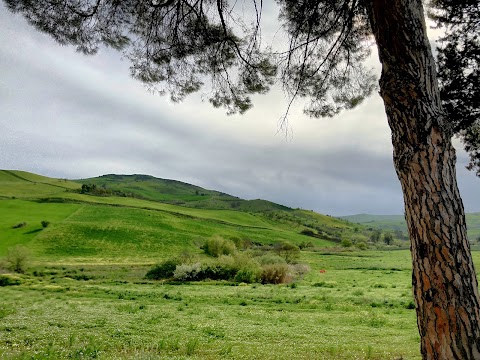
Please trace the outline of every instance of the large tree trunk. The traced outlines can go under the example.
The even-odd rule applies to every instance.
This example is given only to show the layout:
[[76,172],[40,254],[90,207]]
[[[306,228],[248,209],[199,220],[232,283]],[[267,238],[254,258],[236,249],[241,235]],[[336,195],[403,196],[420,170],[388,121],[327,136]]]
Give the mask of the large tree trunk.
[[395,168],[403,190],[406,216],[410,236],[413,265],[413,288],[417,311],[417,321],[421,339],[421,351],[424,359],[480,359],[480,323],[478,287],[467,237],[464,211],[456,180],[455,166],[456,156],[451,141],[451,132],[441,105],[435,72],[435,65],[426,33],[422,0],[369,0],[370,21],[377,42],[382,69],[380,88],[392,134]]

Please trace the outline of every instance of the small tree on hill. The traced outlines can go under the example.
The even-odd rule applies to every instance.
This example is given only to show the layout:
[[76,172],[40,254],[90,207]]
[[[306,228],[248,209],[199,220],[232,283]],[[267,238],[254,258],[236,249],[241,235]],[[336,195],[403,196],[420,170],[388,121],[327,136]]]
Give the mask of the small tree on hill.
[[274,247],[275,252],[280,256],[285,259],[286,263],[291,263],[295,262],[298,258],[300,254],[300,248],[297,246],[287,241],[283,241],[283,242],[275,244]]
[[386,245],[390,245],[393,244],[393,236],[390,232],[386,232],[383,236],[383,240]]
[[378,243],[380,241],[382,233],[381,230],[373,230],[371,234],[370,233],[370,238],[371,242],[376,243]]
[[353,242],[349,239],[342,239],[341,243],[339,243],[343,246],[341,247],[349,248],[347,247],[351,247],[353,246]]
[[24,273],[26,270],[31,257],[31,253],[29,249],[24,246],[20,245],[16,245],[16,246],[9,248],[7,252],[6,259],[7,266],[9,270],[19,273]]

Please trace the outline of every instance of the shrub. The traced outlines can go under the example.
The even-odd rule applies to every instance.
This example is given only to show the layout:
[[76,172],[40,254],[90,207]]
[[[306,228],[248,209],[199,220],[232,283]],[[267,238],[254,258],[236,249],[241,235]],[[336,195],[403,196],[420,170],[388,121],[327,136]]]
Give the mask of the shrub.
[[238,270],[235,265],[235,261],[233,257],[225,255],[220,257],[215,261],[202,265],[201,271],[198,275],[199,280],[207,279],[216,280],[229,280],[234,278]]
[[262,267],[261,282],[264,284],[278,284],[287,282],[288,266],[285,264],[272,264],[270,265],[265,265]]
[[237,249],[241,249],[245,250],[249,249],[253,246],[253,242],[249,239],[247,238],[231,237],[230,239],[235,245]]
[[216,236],[206,240],[205,244],[203,245],[203,249],[206,254],[214,257],[218,257],[222,255],[230,255],[234,253],[236,249],[235,245],[232,240],[227,240],[219,236]]
[[393,235],[390,233],[388,232],[383,235],[383,240],[386,245],[390,245],[392,244],[394,239],[393,240]]
[[314,244],[310,241],[308,242],[304,241],[299,244],[299,248],[302,250],[308,248],[313,248],[314,246]]
[[50,224],[50,222],[48,221],[43,220],[42,222],[41,220],[41,224],[43,228],[47,228]]
[[286,263],[285,259],[276,254],[272,253],[267,253],[257,258],[256,259],[260,265],[264,265],[281,264],[286,264]]
[[347,239],[343,239],[341,242],[341,246],[345,247],[345,248],[353,246],[353,244],[351,240]]
[[371,242],[375,243],[379,242],[380,238],[381,238],[381,234],[382,234],[380,230],[373,230],[371,234],[370,233],[370,238]]
[[406,309],[415,309],[416,307],[414,302],[413,301],[409,301],[405,306]]
[[23,222],[19,223],[11,227],[14,229],[25,227],[27,224],[26,222]]
[[313,237],[317,234],[312,230],[310,229],[303,229],[300,233],[300,234]]
[[284,242],[278,243],[274,245],[274,249],[277,253],[280,256],[284,258],[287,263],[291,263],[295,261],[299,257],[300,251],[299,247],[289,242],[285,241]]
[[361,250],[366,250],[367,248],[367,244],[366,246],[365,241],[364,243],[363,241],[358,243],[357,242],[356,247]]
[[174,276],[174,273],[179,262],[177,259],[168,259],[159,264],[155,265],[152,269],[149,270],[145,276],[146,279],[157,280],[170,278]]
[[246,267],[239,270],[236,274],[234,280],[237,282],[249,283],[253,283],[258,282],[261,278],[262,273],[262,269],[261,268],[257,266],[258,267]]
[[252,283],[260,281],[261,277],[262,270],[258,262],[250,257],[243,255],[238,255],[234,257],[235,262],[234,264],[237,271],[234,280],[238,282]]
[[29,262],[31,255],[29,249],[21,245],[17,245],[8,249],[6,259],[7,268],[12,271],[19,273],[24,273],[27,267],[27,263]]
[[21,283],[19,279],[9,275],[5,274],[4,275],[0,275],[0,287],[16,285],[18,285]]
[[306,274],[311,270],[309,265],[305,264],[296,264],[290,266],[291,271],[297,276],[302,276]]
[[177,280],[183,281],[198,280],[197,274],[198,275],[201,271],[201,264],[197,262],[198,263],[190,264],[185,264],[177,265],[173,275],[173,277]]

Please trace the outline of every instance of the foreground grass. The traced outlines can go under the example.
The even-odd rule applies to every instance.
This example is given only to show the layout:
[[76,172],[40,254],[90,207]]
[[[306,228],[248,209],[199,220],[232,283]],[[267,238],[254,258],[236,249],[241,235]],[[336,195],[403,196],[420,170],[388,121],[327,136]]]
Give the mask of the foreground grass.
[[[148,268],[140,265],[78,265],[48,266],[40,265],[17,277],[21,284],[0,288],[2,299],[0,306],[0,358],[5,359],[164,359],[405,359],[419,359],[419,340],[416,328],[415,312],[411,307],[410,273],[408,251],[384,252],[332,254],[304,253],[304,261],[311,264],[312,272],[292,285],[234,285],[223,282],[205,282],[178,285],[144,281],[142,278]],[[372,266],[365,266],[370,258]]]

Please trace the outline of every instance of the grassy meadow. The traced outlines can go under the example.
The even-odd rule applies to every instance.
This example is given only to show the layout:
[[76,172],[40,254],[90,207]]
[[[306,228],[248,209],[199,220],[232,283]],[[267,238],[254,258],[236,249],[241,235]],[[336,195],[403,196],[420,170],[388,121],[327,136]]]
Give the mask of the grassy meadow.
[[7,275],[15,285],[1,287],[2,301],[0,308],[0,357],[4,359],[95,359],[286,359],[419,359],[419,344],[410,286],[409,255],[407,251],[385,252],[365,252],[359,253],[325,254],[314,252],[303,252],[301,260],[311,265],[311,271],[302,279],[283,285],[237,284],[212,281],[182,284],[147,281],[142,278],[149,267],[138,263],[104,264],[102,256],[90,258],[90,264],[74,263],[70,260],[70,264],[37,263],[24,274]]
[[[302,210],[284,209],[274,205],[265,211],[268,202],[260,202],[261,207],[244,212],[212,207],[213,199],[206,208],[178,206],[136,196],[95,196],[79,193],[81,184],[22,172],[0,170],[0,258],[6,258],[17,244],[30,252],[23,274],[0,270],[0,359],[328,359],[420,359],[419,344],[411,286],[411,262],[408,250],[380,250],[371,244],[365,251],[356,246],[341,247],[341,240],[350,239],[355,244],[368,241],[369,232],[365,226]],[[309,270],[282,284],[241,283],[232,281],[204,281],[146,280],[145,275],[156,263],[177,256],[194,261],[209,261],[200,246],[213,235],[228,239],[247,239],[253,248],[247,251],[260,252],[273,244],[285,241],[298,245],[308,242],[309,246],[300,251],[297,261]],[[188,191],[202,193],[203,189],[183,187],[174,181],[175,188],[181,188],[183,199],[187,199]],[[152,179],[147,176],[148,188],[142,194],[152,191]],[[475,251],[474,257],[478,269],[480,258]]]

